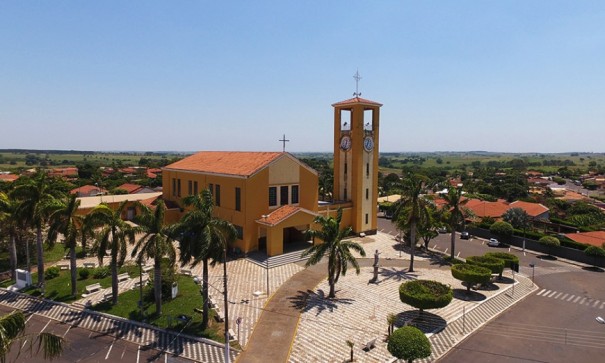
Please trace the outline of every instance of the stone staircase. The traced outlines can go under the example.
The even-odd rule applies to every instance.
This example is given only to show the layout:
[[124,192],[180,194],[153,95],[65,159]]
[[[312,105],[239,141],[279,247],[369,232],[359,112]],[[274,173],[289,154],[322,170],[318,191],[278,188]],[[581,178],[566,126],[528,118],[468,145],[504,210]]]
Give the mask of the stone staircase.
[[282,254],[277,256],[268,257],[265,253],[256,251],[248,254],[246,258],[249,261],[264,268],[272,268],[288,264],[302,261],[306,261],[309,257],[301,257],[303,250],[299,250]]

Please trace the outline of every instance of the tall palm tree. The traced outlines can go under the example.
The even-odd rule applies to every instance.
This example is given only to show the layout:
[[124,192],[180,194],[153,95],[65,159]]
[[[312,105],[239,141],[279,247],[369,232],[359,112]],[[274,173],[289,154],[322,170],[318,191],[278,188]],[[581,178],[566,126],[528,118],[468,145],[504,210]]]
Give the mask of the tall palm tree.
[[211,191],[207,189],[198,194],[185,197],[182,202],[189,210],[183,217],[180,222],[174,225],[172,234],[179,237],[180,259],[182,266],[191,262],[193,267],[202,262],[202,278],[203,312],[202,329],[206,329],[209,317],[208,292],[208,264],[213,266],[218,262],[223,262],[224,250],[235,241],[237,234],[235,227],[230,222],[213,217],[213,204]]
[[355,269],[358,275],[360,271],[359,265],[351,250],[358,252],[361,256],[365,257],[365,250],[357,243],[350,240],[343,240],[353,232],[350,226],[343,229],[339,228],[342,218],[342,209],[339,207],[336,219],[332,217],[317,216],[313,221],[322,228],[318,230],[310,229],[306,231],[307,236],[314,239],[317,238],[321,239],[324,243],[315,244],[301,253],[303,257],[309,256],[305,266],[307,267],[319,263],[324,257],[328,257],[328,279],[330,290],[328,298],[335,298],[335,286],[341,274],[346,275],[349,262]]
[[9,238],[9,257],[11,272],[11,278],[16,280],[17,256],[16,240],[23,223],[18,213],[18,208],[19,204],[15,199],[10,197],[5,193],[0,193],[0,232]]
[[146,258],[150,258],[154,259],[154,290],[156,309],[156,314],[161,315],[162,292],[161,277],[161,261],[164,256],[168,257],[170,266],[174,265],[176,258],[176,253],[170,231],[170,227],[164,225],[164,217],[166,208],[164,203],[161,199],[154,210],[138,202],[137,206],[143,212],[135,219],[144,234],[137,242],[132,252],[132,257],[137,257],[137,260],[142,261]]
[[135,235],[138,231],[138,229],[125,221],[121,217],[129,201],[124,201],[114,210],[107,205],[103,203],[94,208],[89,215],[89,222],[92,226],[101,227],[101,231],[98,234],[93,248],[97,253],[99,264],[102,265],[103,259],[106,253],[107,248],[111,249],[111,260],[110,264],[112,279],[112,301],[114,305],[118,303],[118,270],[124,263],[127,253],[127,243],[133,244],[135,240]]
[[38,350],[42,349],[44,358],[50,360],[58,357],[62,354],[64,347],[64,338],[47,332],[38,333],[35,337],[28,337],[23,334],[26,324],[26,320],[24,314],[20,311],[14,311],[6,315],[0,316],[0,362],[4,363],[13,343],[21,340],[25,340],[24,345],[18,344],[19,352],[28,340],[30,340],[30,350],[33,348],[34,342],[37,342]]
[[422,192],[426,183],[426,178],[420,175],[412,174],[402,181],[402,196],[396,205],[393,219],[396,221],[397,228],[402,232],[409,230],[410,236],[410,246],[411,248],[409,273],[413,271],[416,242],[416,237],[419,224],[424,223],[430,219],[429,210],[430,202],[422,196]]
[[50,225],[47,239],[52,245],[56,240],[59,233],[63,235],[65,242],[65,248],[69,249],[70,261],[71,283],[71,292],[72,296],[77,296],[77,285],[76,247],[77,245],[78,237],[81,236],[84,224],[84,216],[77,213],[81,201],[77,199],[76,195],[70,195],[66,201],[61,201],[59,207],[49,216]]
[[36,235],[37,265],[38,267],[38,286],[44,286],[44,264],[42,231],[45,226],[49,214],[50,208],[61,194],[58,190],[52,188],[52,184],[47,176],[40,171],[38,174],[24,183],[16,186],[11,195],[21,202],[18,213],[25,218],[26,223],[36,230]]
[[449,224],[451,231],[451,258],[455,259],[455,240],[456,236],[455,231],[459,224],[464,221],[464,215],[462,207],[468,202],[468,199],[462,199],[462,187],[461,185],[455,188],[450,187],[447,193],[443,195],[445,202],[444,210],[447,210],[447,213],[444,213],[446,223]]

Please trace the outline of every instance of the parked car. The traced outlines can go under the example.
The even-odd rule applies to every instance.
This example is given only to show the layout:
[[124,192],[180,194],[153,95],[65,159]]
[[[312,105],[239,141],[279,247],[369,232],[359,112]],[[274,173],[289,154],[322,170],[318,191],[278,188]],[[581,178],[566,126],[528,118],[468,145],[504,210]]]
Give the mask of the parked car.
[[441,227],[437,229],[438,233],[442,233],[443,234],[448,233],[448,231],[446,227]]
[[488,242],[488,246],[494,247],[498,247],[500,243],[499,242],[498,240],[494,238],[490,238],[490,240]]
[[470,239],[470,235],[469,232],[465,231],[461,232],[460,238],[463,239]]

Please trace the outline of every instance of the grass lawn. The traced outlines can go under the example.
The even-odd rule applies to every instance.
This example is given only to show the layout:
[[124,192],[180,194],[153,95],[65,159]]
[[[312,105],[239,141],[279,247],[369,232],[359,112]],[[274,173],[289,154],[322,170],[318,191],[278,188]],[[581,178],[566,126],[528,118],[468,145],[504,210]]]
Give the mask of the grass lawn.
[[[51,300],[68,303],[78,300],[85,291],[86,286],[96,283],[100,283],[103,288],[107,288],[111,286],[111,276],[110,272],[107,276],[100,279],[95,279],[93,276],[95,269],[90,269],[90,275],[85,279],[81,279],[79,275],[77,281],[77,297],[71,296],[71,279],[69,270],[62,270],[58,277],[46,281],[45,297]],[[119,273],[128,272],[131,277],[139,277],[139,268],[135,265],[126,265],[119,269]],[[21,291],[34,296],[41,296],[41,290],[33,286]],[[32,281],[35,285],[37,281],[37,273],[32,273]]]
[[[164,301],[162,305],[162,315],[159,316],[155,314],[155,305],[153,297],[151,293],[151,286],[144,287],[143,295],[144,301],[144,313],[146,316],[147,323],[163,328],[178,331],[182,331],[187,334],[203,337],[217,341],[224,342],[224,334],[223,323],[217,323],[213,318],[213,311],[211,311],[211,317],[208,328],[202,332],[201,327],[202,315],[194,311],[194,308],[202,308],[202,299],[200,293],[200,286],[195,284],[191,276],[178,275],[177,279],[179,292],[176,299],[172,300]],[[139,298],[139,290],[138,288],[119,295],[119,301],[117,305],[113,305],[109,302],[102,303],[93,307],[94,310],[126,318],[132,320],[141,321],[138,304]],[[186,325],[174,318],[183,314],[192,318],[190,323]]]

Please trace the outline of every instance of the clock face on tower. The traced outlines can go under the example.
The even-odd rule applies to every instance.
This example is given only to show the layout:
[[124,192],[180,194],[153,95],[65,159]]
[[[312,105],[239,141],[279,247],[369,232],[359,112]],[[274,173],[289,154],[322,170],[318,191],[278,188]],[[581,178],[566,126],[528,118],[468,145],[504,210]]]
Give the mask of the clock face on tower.
[[345,135],[341,138],[340,147],[342,150],[346,151],[350,149],[351,145],[351,139],[350,137]]
[[372,137],[369,136],[365,138],[363,143],[364,147],[364,149],[368,152],[372,151],[374,146],[374,142]]

